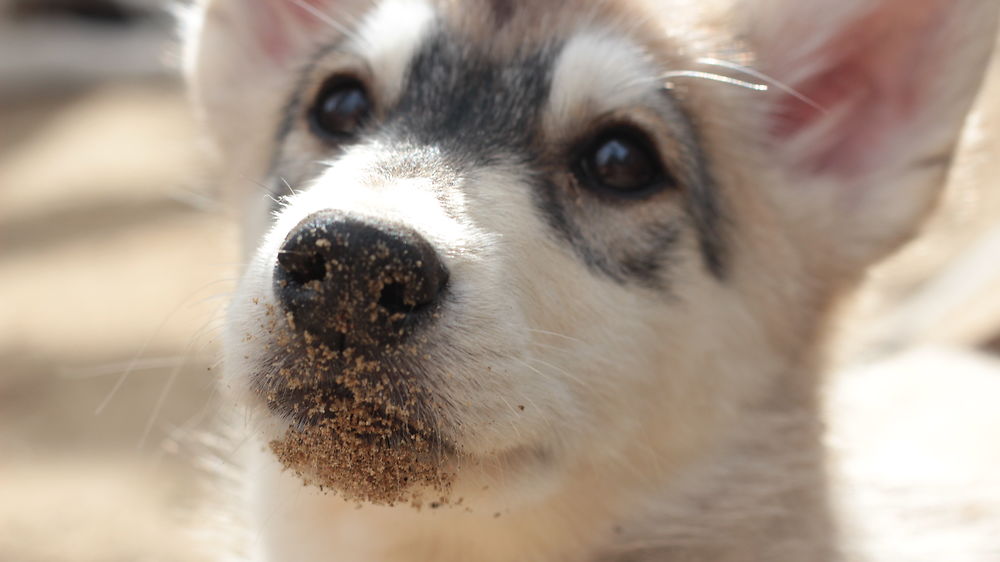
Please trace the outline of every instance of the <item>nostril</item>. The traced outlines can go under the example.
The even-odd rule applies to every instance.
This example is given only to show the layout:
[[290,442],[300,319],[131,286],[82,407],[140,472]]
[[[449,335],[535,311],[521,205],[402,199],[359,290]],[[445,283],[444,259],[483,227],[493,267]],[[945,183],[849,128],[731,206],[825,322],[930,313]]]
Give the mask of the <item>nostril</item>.
[[278,253],[277,261],[288,277],[288,281],[301,286],[313,281],[321,281],[327,276],[327,260],[322,253],[317,251],[295,250],[283,250]]
[[391,314],[406,314],[410,313],[417,307],[417,303],[406,303],[406,287],[401,283],[391,283],[385,285],[382,289],[379,300],[379,306],[386,310]]
[[403,314],[408,315],[419,314],[435,304],[448,281],[448,273],[436,261],[425,266],[421,259],[414,261],[420,268],[407,272],[403,280],[389,280],[382,286],[379,296],[378,305],[391,315]]

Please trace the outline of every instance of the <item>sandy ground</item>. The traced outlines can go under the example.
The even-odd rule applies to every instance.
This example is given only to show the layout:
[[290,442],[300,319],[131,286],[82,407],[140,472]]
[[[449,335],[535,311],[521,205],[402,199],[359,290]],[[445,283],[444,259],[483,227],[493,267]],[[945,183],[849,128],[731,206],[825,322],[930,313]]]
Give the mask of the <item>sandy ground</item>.
[[178,85],[168,80],[94,88],[40,99],[4,100],[0,106],[0,493],[0,561],[195,561],[194,542],[180,526],[198,500],[198,472],[190,444],[205,425],[215,401],[211,368],[216,356],[216,320],[230,286],[235,264],[230,220],[212,207],[210,189],[197,182],[203,176],[196,127]]

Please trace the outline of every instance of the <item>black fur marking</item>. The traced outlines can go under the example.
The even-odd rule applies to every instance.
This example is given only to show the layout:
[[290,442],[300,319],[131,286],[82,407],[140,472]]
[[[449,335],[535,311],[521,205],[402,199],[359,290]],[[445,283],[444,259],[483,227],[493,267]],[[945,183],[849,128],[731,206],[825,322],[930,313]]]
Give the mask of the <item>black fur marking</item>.
[[641,243],[641,253],[630,249],[625,249],[619,261],[624,277],[636,280],[642,285],[652,288],[665,289],[663,273],[671,255],[670,250],[679,242],[681,235],[679,224],[670,222],[653,224],[644,228],[637,238]]
[[515,0],[489,0],[489,4],[493,15],[494,22],[498,28],[502,27],[508,23],[513,17],[516,9]]
[[469,165],[479,166],[495,164],[526,155],[549,93],[553,55],[551,48],[525,54],[517,58],[495,60],[442,33],[430,39],[414,57],[399,102],[384,127],[387,135],[419,145],[437,146]]
[[659,291],[669,291],[669,284],[663,273],[671,261],[671,250],[681,239],[681,226],[675,222],[654,223],[636,228],[637,232],[629,233],[624,244],[605,243],[600,250],[591,243],[566,208],[563,187],[547,179],[538,181],[535,196],[536,205],[542,217],[556,233],[570,245],[582,261],[592,270],[601,274],[622,285],[632,283]]
[[687,188],[685,203],[686,210],[699,236],[699,245],[705,266],[714,277],[721,280],[725,277],[726,263],[725,248],[722,230],[724,219],[718,199],[718,191],[710,171],[710,166],[695,126],[690,116],[669,89],[662,91],[668,100],[672,109],[669,120],[677,132],[676,136],[680,141],[683,149],[681,169],[674,171],[682,180]]
[[534,192],[536,205],[542,217],[557,234],[571,245],[580,257],[589,267],[614,279],[618,276],[614,270],[610,270],[601,266],[607,262],[601,259],[587,244],[583,243],[583,237],[576,224],[569,217],[561,196],[561,187],[557,185],[549,178],[542,178],[535,182],[537,186]]

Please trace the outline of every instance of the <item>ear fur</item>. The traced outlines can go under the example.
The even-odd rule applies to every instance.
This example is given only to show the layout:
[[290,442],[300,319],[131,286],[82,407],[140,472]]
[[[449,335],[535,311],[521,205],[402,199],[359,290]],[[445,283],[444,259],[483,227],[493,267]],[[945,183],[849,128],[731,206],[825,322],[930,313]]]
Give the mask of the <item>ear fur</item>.
[[910,236],[933,205],[945,177],[966,114],[978,90],[995,38],[1000,3],[995,0],[750,0],[746,3],[747,39],[756,55],[758,69],[797,92],[792,94],[772,90],[765,131],[773,143],[771,152],[788,176],[800,208],[808,211],[800,218],[820,231],[819,251],[829,251],[863,264],[882,256]]
[[290,85],[294,83],[293,74],[310,51],[310,46],[331,40],[342,31],[338,22],[348,21],[370,4],[370,0],[198,0],[192,8],[187,33],[186,69],[197,104],[223,153],[253,140],[247,136],[273,127],[261,127],[260,119],[278,119],[282,96],[287,96]]

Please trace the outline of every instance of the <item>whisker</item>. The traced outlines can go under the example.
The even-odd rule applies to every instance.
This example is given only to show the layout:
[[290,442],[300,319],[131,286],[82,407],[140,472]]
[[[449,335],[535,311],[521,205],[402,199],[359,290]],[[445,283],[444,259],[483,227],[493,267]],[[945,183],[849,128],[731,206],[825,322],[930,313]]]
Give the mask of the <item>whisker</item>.
[[185,367],[190,364],[190,360],[195,357],[193,353],[202,335],[218,327],[214,325],[218,319],[210,319],[201,326],[189,339],[182,356],[183,360],[174,367],[167,381],[150,414],[139,442],[137,448],[143,449],[162,410],[166,403],[167,398]]
[[298,194],[292,187],[286,178],[279,176],[279,180],[285,185],[291,195],[293,196]]
[[283,202],[275,197],[270,186],[269,186],[264,183],[254,179],[245,178],[256,187],[259,188],[264,195],[278,206],[286,206],[286,203]]
[[182,445],[188,445],[194,442],[196,430],[207,423],[211,416],[215,414],[218,401],[218,388],[213,385],[212,389],[202,405],[196,413],[192,415],[182,424],[173,426],[167,431],[167,436],[163,444],[153,456],[154,465],[157,466],[162,463],[165,456],[172,453],[165,444],[171,440],[178,448]]
[[[148,419],[136,449],[143,450],[153,427],[161,412],[166,402],[167,397],[173,388],[184,366],[188,363],[185,361],[173,369],[158,398]],[[190,345],[188,350],[190,352]]]
[[586,345],[588,343],[580,339],[563,334],[555,332],[538,329],[528,328],[527,330],[532,333],[536,333],[550,336],[562,338],[567,340]]
[[533,341],[529,344],[532,346],[554,351],[556,352],[570,354],[576,353],[577,350],[571,347],[566,347],[548,344],[537,341]]
[[337,31],[354,40],[360,42],[365,42],[364,38],[349,28],[314,6],[303,0],[287,0],[312,16],[321,22],[327,25]]
[[545,374],[535,367],[530,364],[526,361],[516,357],[508,358],[516,362],[529,369],[540,376],[545,377]]
[[722,75],[706,72],[690,70],[669,71],[658,78],[665,80],[676,77],[699,78],[732,85],[756,91],[766,91],[769,89],[768,85],[753,83],[736,79]]
[[[276,198],[273,187],[265,183],[244,174],[241,174],[241,178],[260,190],[264,195],[278,206],[284,208],[288,206],[286,199],[289,196],[281,195]],[[285,178],[279,178],[285,185],[292,195],[297,195]]]
[[538,406],[536,402],[532,400],[530,396],[526,395],[519,398],[529,404],[532,409],[536,412],[542,413],[540,417],[548,428],[549,434],[554,435],[558,435],[559,431],[552,419],[548,416],[543,414],[544,411]]
[[757,79],[767,82],[778,89],[792,96],[815,109],[824,112],[829,112],[826,108],[785,83],[773,77],[743,65],[724,60],[707,57],[697,59],[697,63],[721,67],[742,73]]
[[[196,296],[207,288],[220,282],[217,280],[206,284],[191,292],[159,323],[133,356],[104,399],[95,410],[94,415],[99,416],[104,412],[120,391],[124,384],[140,363],[155,338],[161,334],[164,329],[181,311],[187,310],[196,305],[192,301]],[[185,353],[190,356],[190,345]]]
[[556,371],[555,373],[545,373],[526,360],[514,357],[510,357],[510,359],[527,368],[541,377],[550,377],[554,375],[561,375],[573,382],[582,386],[586,386],[582,380],[567,372],[546,362],[533,358],[532,361]]
[[[511,405],[509,401],[502,395],[498,395],[498,396],[516,417],[519,411]],[[521,440],[521,433],[516,425],[512,419],[510,425],[518,439]]]
[[[137,361],[110,363],[89,367],[61,369],[59,374],[62,378],[73,379],[83,379],[96,378],[120,373],[131,366],[133,372],[150,371],[177,367],[187,361],[187,356],[168,356],[143,359]],[[207,357],[196,357],[196,359],[207,360]]]
[[[254,436],[253,432],[245,431],[240,439],[231,444],[229,448],[227,458],[234,458],[239,452]],[[244,428],[248,427],[251,422],[252,416],[248,410],[245,420],[245,424]]]
[[586,386],[585,382],[577,376],[563,369],[545,361],[532,356],[531,360],[535,363],[539,364],[553,370],[556,373],[582,386]]
[[222,205],[217,196],[213,194],[206,193],[202,191],[189,188],[179,188],[168,194],[169,198],[198,211],[208,213],[214,213],[218,212],[222,209]]
[[169,321],[183,308],[181,304],[160,323],[154,331],[147,339],[128,364],[126,368],[121,374],[105,398],[98,406],[95,411],[94,415],[98,416],[102,414],[118,393],[135,368],[156,336],[158,336]]
[[196,305],[204,304],[224,299],[231,300],[235,295],[234,291],[231,290],[220,293],[208,296],[194,303]]

